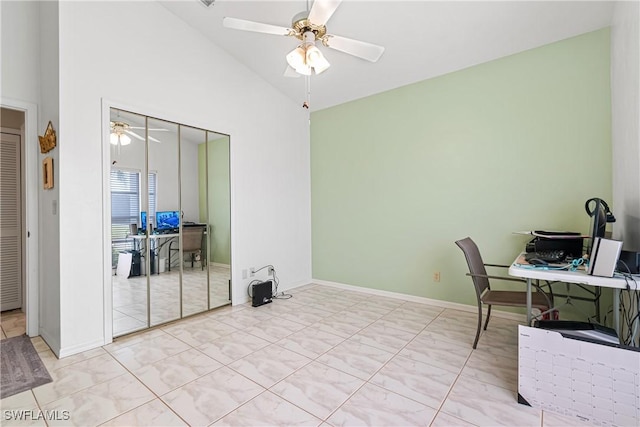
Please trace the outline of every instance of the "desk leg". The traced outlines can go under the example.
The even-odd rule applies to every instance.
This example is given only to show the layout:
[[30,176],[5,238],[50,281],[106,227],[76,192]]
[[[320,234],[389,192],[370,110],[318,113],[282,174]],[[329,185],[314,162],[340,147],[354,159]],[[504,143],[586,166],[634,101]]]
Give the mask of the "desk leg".
[[526,300],[527,322],[527,326],[531,325],[532,303],[532,285],[531,278],[527,278],[526,287]]
[[614,324],[614,328],[618,336],[621,336],[620,324],[620,289],[614,287],[613,304]]

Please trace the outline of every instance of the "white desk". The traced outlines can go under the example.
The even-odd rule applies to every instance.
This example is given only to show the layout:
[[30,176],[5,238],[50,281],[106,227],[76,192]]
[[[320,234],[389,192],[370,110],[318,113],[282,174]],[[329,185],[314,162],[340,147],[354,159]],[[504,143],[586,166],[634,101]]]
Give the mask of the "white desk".
[[[158,275],[160,271],[158,263],[159,257],[159,249],[165,244],[171,240],[171,239],[179,237],[179,233],[170,233],[168,234],[159,234],[139,235],[129,235],[128,238],[132,238],[140,248],[140,244],[144,241],[145,243],[148,239],[150,243],[149,246],[149,250],[153,252],[154,262],[158,269]],[[160,239],[169,239],[161,244],[159,243]],[[151,275],[155,272],[151,271]]]
[[520,254],[512,264],[508,271],[509,275],[516,277],[527,279],[527,324],[530,325],[532,308],[531,304],[532,280],[557,281],[567,283],[571,283],[612,288],[614,289],[613,309],[614,315],[614,326],[616,331],[620,334],[619,315],[619,299],[620,289],[627,289],[627,283],[623,278],[613,277],[612,278],[595,276],[588,275],[584,270],[569,271],[565,270],[557,270],[541,267],[534,267],[526,264],[524,260],[523,254]]

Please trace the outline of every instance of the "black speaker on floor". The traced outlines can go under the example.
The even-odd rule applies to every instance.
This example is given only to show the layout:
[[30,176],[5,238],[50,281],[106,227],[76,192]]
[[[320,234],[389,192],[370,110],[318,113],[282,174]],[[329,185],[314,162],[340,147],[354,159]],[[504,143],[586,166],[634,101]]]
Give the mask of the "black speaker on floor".
[[129,277],[136,276],[140,276],[141,274],[141,256],[140,251],[135,250],[131,250],[133,251],[130,251],[132,255],[132,260],[130,272]]
[[273,282],[270,280],[252,285],[252,290],[251,294],[252,296],[252,306],[257,307],[272,302],[272,290]]

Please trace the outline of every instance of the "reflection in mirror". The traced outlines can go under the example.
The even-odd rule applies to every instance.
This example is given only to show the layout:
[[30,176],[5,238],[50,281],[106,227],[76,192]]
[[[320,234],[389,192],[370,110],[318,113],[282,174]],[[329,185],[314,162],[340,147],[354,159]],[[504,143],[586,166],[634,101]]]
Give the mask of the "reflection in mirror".
[[149,236],[150,256],[149,280],[150,296],[150,322],[151,326],[175,320],[180,318],[180,269],[171,269],[169,265],[170,256],[174,249],[179,249],[179,232],[182,215],[180,205],[179,135],[178,124],[151,118],[148,118],[149,137],[148,146],[148,161],[149,175],[155,174],[155,209],[149,209],[149,216],[156,216],[153,222],[154,228]]
[[145,265],[147,246],[141,215],[147,202],[145,176],[146,172],[145,117],[111,108],[110,113],[111,128],[110,137],[111,169],[110,173],[111,195],[111,232],[112,266],[114,273],[112,277],[113,301],[113,335],[117,336],[143,329],[148,327],[148,301],[146,271]]
[[209,309],[230,303],[230,267],[231,261],[230,234],[230,167],[229,136],[211,132],[207,132],[207,146],[201,148],[202,155],[205,159],[206,166],[207,196],[208,203],[201,210],[207,210],[210,229],[209,249],[210,271],[210,290]]
[[182,291],[182,303],[183,317],[208,310],[207,294],[208,290],[208,272],[207,257],[208,239],[207,212],[201,210],[201,206],[206,207],[206,181],[200,180],[200,172],[206,172],[206,165],[199,163],[199,147],[205,145],[207,133],[203,130],[185,126],[181,126],[181,143],[180,150],[181,172],[181,205],[184,216],[182,232],[182,252],[172,257],[172,264],[183,270]]
[[111,148],[111,199],[112,245],[113,331],[114,337],[168,322],[230,303],[230,213],[229,136],[112,108],[110,112],[111,132],[109,143]]

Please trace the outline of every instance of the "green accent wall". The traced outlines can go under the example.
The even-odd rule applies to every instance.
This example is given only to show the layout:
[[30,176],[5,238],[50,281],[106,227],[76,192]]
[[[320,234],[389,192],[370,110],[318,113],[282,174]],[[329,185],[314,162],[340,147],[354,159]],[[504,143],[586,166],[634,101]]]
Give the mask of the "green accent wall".
[[[198,155],[199,181],[200,195],[200,221],[211,225],[212,235],[209,257],[209,261],[224,264],[231,264],[230,237],[230,167],[229,136],[207,142],[209,149],[205,150],[205,144],[200,144]],[[206,203],[208,199],[209,220],[207,222],[207,214]],[[207,189],[209,193],[209,198],[205,197]],[[208,183],[206,183],[208,166]]]
[[[596,196],[612,202],[612,165],[610,89],[610,29],[603,29],[348,103],[311,113],[312,241],[313,278],[441,300],[475,305],[475,297],[463,254],[453,241],[469,236],[476,241],[486,262],[510,264],[529,238],[512,232],[524,230],[567,230],[588,233],[590,219],[584,211],[585,200]],[[441,282],[434,282],[433,273],[440,272]]]

